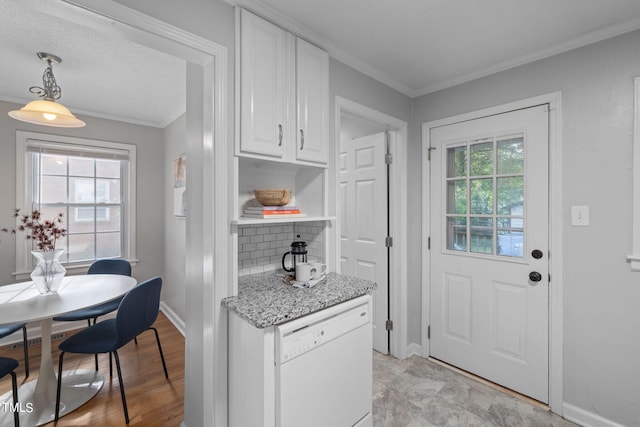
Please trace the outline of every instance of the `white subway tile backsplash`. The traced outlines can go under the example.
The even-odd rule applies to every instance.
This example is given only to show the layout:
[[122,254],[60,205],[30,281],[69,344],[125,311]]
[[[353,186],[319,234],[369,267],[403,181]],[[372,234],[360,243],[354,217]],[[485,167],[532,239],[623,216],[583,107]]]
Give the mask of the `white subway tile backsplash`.
[[281,268],[282,255],[289,250],[291,242],[295,240],[303,240],[307,242],[308,257],[315,260],[324,261],[325,243],[324,235],[325,223],[321,221],[305,223],[269,224],[247,225],[238,227],[238,275],[245,275],[270,271]]

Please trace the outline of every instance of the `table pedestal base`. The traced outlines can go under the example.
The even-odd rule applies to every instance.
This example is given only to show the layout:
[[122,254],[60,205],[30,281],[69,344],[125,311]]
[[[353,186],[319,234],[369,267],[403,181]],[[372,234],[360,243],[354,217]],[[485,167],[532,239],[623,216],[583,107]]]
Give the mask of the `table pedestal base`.
[[[0,397],[0,427],[10,427],[14,426],[13,410],[18,410],[20,414],[20,424],[26,426],[40,426],[53,421],[55,412],[55,393],[51,396],[40,396],[35,394],[37,379],[19,386],[18,393],[18,407],[14,408],[11,390]],[[81,369],[63,372],[60,410],[60,416],[64,416],[78,408],[95,396],[104,384],[104,378],[100,372],[94,370]]]

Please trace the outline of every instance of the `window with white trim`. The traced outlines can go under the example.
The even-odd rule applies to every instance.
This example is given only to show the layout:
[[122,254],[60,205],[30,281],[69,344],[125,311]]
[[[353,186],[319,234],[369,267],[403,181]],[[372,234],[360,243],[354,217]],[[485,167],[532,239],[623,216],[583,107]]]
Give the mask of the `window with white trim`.
[[[58,213],[62,213],[67,235],[57,241],[56,248],[66,249],[60,260],[68,267],[89,264],[97,258],[116,258],[135,259],[135,169],[136,145],[17,131],[17,207],[26,213],[36,209],[40,210],[43,219],[55,218]],[[30,241],[18,237],[16,241],[17,273],[30,271],[33,265]]]

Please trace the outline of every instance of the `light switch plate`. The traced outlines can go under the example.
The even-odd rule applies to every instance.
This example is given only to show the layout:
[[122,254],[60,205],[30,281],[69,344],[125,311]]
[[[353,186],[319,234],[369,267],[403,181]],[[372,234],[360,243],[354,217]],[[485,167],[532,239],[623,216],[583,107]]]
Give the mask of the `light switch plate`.
[[589,206],[571,206],[571,224],[574,226],[589,226],[590,224]]

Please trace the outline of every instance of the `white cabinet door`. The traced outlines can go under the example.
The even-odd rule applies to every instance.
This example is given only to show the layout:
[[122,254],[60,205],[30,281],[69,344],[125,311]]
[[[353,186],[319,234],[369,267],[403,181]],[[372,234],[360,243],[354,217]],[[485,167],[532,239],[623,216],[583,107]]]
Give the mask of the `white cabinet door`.
[[246,10],[241,10],[240,59],[240,142],[236,155],[297,163],[327,165],[328,156],[329,64],[328,54],[320,49]]
[[328,53],[301,39],[296,39],[296,93],[297,108],[296,121],[297,125],[296,134],[296,159],[300,160],[326,164],[328,155],[328,113],[329,93],[328,68],[329,62]]
[[288,57],[287,32],[265,20],[243,9],[241,15],[241,87],[240,148],[237,154],[250,153],[276,158],[283,158],[288,136],[287,128],[289,124],[287,120],[287,64],[292,60]]

